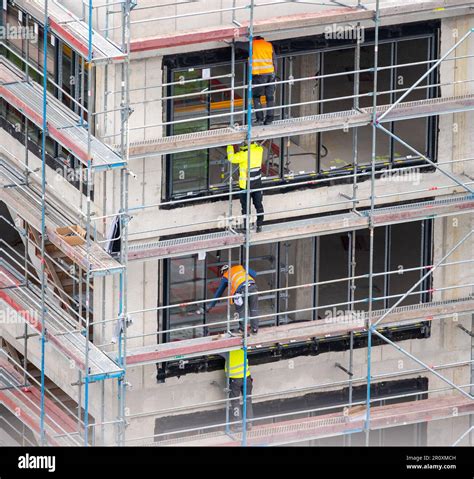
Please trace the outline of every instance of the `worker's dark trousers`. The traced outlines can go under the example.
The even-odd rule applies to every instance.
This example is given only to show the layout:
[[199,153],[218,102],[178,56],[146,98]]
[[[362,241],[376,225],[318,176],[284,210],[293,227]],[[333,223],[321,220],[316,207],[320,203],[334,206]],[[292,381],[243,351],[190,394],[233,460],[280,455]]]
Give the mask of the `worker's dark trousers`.
[[[241,421],[243,412],[240,403],[240,396],[243,395],[243,388],[244,382],[243,378],[230,378],[229,381],[230,395],[229,393],[231,410],[230,413],[231,421]],[[252,398],[249,397],[252,393],[253,380],[250,375],[247,379],[247,392],[246,390],[247,397],[246,418],[249,420],[253,419],[253,413]],[[239,426],[238,424],[234,424],[233,427]]]
[[[257,213],[257,219],[256,221],[258,227],[263,225],[264,218],[263,195],[263,191],[251,191],[250,196]],[[247,193],[244,189],[240,194],[240,199],[242,214],[245,218],[247,211]],[[251,188],[260,188],[262,183],[256,181],[251,184]]]
[[[267,83],[275,82],[275,74],[271,73],[272,74],[266,74],[254,75],[252,78],[252,96],[254,109],[257,110],[262,108],[261,100],[261,96],[266,96],[266,107],[270,108],[275,106],[275,85],[267,85]],[[275,109],[270,109],[266,111],[266,121],[273,121]],[[264,121],[264,111],[256,111],[256,121]]]
[[[259,314],[258,309],[258,294],[253,294],[248,296],[249,304],[248,309],[248,313],[250,317],[250,323],[252,330],[258,330],[259,320],[256,316],[260,315]],[[243,331],[244,329],[245,307],[245,302],[244,300],[241,306],[235,305],[240,321],[239,325],[239,329]],[[257,293],[258,291],[257,286],[253,283],[248,286],[248,293]],[[245,284],[239,288],[238,292],[244,296],[245,296]]]

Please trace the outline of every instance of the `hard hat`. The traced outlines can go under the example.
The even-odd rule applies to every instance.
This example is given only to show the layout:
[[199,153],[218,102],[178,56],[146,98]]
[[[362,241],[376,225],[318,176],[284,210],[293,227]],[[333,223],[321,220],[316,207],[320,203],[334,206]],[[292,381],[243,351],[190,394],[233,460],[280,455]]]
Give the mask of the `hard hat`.
[[220,271],[221,277],[228,269],[229,271],[229,266],[230,265],[226,264],[222,266],[221,266]]

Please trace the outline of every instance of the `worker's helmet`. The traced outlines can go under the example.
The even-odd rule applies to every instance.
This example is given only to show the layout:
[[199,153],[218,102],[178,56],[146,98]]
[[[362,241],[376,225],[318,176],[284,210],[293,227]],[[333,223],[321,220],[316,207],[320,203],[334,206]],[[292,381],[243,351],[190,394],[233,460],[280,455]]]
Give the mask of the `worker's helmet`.
[[222,266],[221,265],[220,271],[220,275],[223,276],[225,272],[229,270],[229,266],[230,265],[226,264]]

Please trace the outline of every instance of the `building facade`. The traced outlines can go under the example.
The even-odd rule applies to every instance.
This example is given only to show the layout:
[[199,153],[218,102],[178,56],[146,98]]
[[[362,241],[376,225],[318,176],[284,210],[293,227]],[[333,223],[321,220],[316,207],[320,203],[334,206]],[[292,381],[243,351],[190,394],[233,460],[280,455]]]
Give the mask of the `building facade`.
[[[153,1],[127,2],[117,10],[99,1],[91,14],[74,1],[52,2],[44,45],[44,2],[5,1],[2,10],[2,25],[26,28],[33,38],[6,36],[1,45],[0,101],[2,175],[1,218],[3,308],[2,337],[2,359],[8,385],[18,388],[25,382],[48,398],[45,412],[30,403],[22,406],[29,417],[46,417],[46,427],[19,434],[21,419],[11,414],[13,398],[5,398],[4,442],[69,440],[94,444],[226,443],[229,439],[258,444],[258,434],[249,431],[246,439],[225,437],[228,415],[223,353],[245,346],[253,378],[254,428],[280,444],[452,445],[470,427],[472,368],[472,193],[473,18],[470,1],[373,2],[341,7],[275,2],[271,6],[245,1],[188,2],[158,7]],[[226,146],[239,144],[255,140],[265,148],[262,168],[265,217],[263,232],[239,232],[238,173],[226,158]],[[271,126],[249,126],[249,53],[238,46],[259,34],[271,41],[277,54],[275,120]],[[221,265],[242,263],[257,271],[260,333],[241,340],[232,304],[225,295],[209,313],[205,308],[219,286]],[[60,235],[59,227],[80,225],[79,234]],[[301,422],[295,434],[287,429],[285,421]],[[391,407],[396,419],[381,426]]]

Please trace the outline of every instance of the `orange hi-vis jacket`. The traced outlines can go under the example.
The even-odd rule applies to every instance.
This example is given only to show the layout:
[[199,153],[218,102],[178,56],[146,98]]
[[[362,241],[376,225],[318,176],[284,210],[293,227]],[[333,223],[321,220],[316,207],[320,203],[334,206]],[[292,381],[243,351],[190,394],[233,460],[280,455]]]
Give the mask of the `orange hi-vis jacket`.
[[[244,282],[248,281],[255,282],[254,278],[248,274],[245,269],[242,265],[237,265],[230,268],[230,270],[226,271],[223,276],[228,280],[230,287],[230,295],[233,296],[237,290]],[[231,299],[232,304],[234,299]],[[230,273],[230,280],[229,277],[229,271]]]
[[273,55],[274,51],[271,43],[264,40],[258,39],[253,41],[252,68],[252,74],[255,75],[270,74],[275,72],[273,61]]

